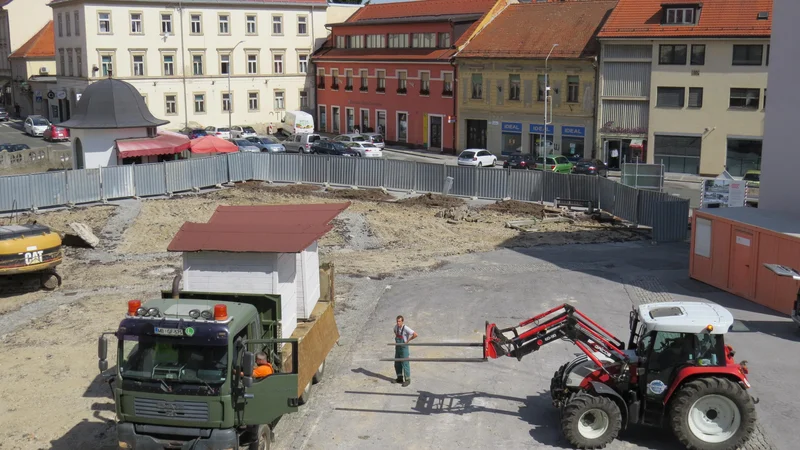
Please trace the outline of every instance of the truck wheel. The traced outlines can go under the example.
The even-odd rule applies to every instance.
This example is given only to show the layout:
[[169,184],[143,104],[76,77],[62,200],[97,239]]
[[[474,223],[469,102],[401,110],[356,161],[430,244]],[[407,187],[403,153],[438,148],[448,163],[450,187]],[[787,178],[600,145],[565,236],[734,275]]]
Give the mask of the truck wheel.
[[573,397],[564,408],[561,421],[562,432],[569,442],[577,448],[586,449],[602,449],[616,438],[622,426],[622,418],[619,408],[615,402],[607,397],[596,396],[581,392]]
[[261,425],[258,429],[257,437],[257,441],[250,443],[248,450],[269,450],[271,445],[272,435],[269,425]]
[[692,450],[717,450],[738,448],[750,435],[755,427],[756,415],[754,403],[748,393],[735,382],[725,378],[709,377],[694,380],[687,383],[675,394],[670,407],[670,423],[673,432],[683,445]]
[[299,399],[299,405],[305,405],[310,397],[311,391],[311,387],[312,383],[310,381],[306,386],[304,390]]
[[326,360],[324,360],[313,377],[312,382],[315,384],[319,383],[322,379],[324,375]]

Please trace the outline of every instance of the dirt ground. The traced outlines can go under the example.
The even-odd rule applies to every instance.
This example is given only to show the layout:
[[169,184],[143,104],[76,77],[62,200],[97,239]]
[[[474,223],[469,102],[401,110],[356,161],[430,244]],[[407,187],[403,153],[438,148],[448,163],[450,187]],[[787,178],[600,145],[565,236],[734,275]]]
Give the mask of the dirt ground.
[[[0,449],[46,449],[112,448],[114,411],[105,386],[98,377],[96,343],[100,332],[113,330],[124,312],[127,299],[159,296],[159,290],[168,288],[180,265],[180,255],[167,253],[166,247],[184,222],[206,222],[218,205],[236,205],[340,202],[351,198],[352,204],[334,223],[336,228],[319,242],[323,261],[334,260],[338,275],[384,277],[412,270],[432,270],[449,256],[508,247],[637,240],[646,238],[639,232],[592,222],[541,224],[536,232],[521,232],[505,227],[507,221],[542,213],[539,206],[502,204],[476,209],[478,222],[454,222],[436,216],[441,209],[465,204],[464,200],[434,195],[399,201],[379,190],[344,190],[332,195],[315,186],[294,185],[276,186],[251,183],[210,193],[177,196],[170,199],[126,200],[115,206],[98,206],[22,216],[23,221],[30,218],[64,231],[72,221],[89,224],[102,241],[98,249],[67,249],[65,261],[59,268],[65,283],[55,292],[0,293],[0,343],[3,355],[0,371]],[[42,405],[48,405],[44,421]]]

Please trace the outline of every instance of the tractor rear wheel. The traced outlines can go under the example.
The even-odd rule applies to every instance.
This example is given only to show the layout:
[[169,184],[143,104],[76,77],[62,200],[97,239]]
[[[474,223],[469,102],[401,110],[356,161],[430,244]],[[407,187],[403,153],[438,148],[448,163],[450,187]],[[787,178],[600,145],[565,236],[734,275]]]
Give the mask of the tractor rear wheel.
[[725,378],[709,377],[694,380],[687,383],[677,392],[671,402],[670,411],[670,422],[673,433],[689,450],[724,450],[738,448],[750,435],[755,427],[756,415],[754,403],[748,393],[734,381]]
[[581,392],[574,396],[565,406],[562,413],[561,426],[563,434],[572,445],[581,449],[598,449],[603,448],[617,437],[622,426],[622,416],[618,406],[614,401],[607,397],[591,395],[585,392]]

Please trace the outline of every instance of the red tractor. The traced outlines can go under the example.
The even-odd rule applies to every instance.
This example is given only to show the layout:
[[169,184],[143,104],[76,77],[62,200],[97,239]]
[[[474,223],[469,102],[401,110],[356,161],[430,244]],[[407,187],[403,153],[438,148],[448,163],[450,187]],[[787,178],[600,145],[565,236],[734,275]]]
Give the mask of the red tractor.
[[585,354],[561,366],[555,373],[550,387],[553,405],[561,409],[561,428],[567,440],[577,448],[603,448],[631,423],[670,428],[686,448],[700,450],[721,450],[738,448],[753,431],[756,421],[755,400],[746,392],[749,387],[746,362],[735,363],[733,348],[724,342],[724,336],[734,322],[729,311],[717,305],[694,302],[672,302],[641,305],[630,313],[630,337],[627,345],[570,305],[562,305],[510,328],[499,329],[493,324],[487,324],[484,346],[484,358],[522,357],[557,339],[565,339],[577,345]]

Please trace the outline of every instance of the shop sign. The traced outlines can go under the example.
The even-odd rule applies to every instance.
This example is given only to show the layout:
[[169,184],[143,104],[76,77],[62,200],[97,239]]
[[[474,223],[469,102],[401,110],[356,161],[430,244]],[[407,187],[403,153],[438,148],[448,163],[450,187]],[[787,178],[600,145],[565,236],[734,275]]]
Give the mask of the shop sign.
[[[529,133],[534,134],[545,134],[545,128],[544,124],[530,124],[529,129]],[[552,135],[554,134],[554,125],[547,125],[547,134]]]
[[518,133],[522,133],[522,123],[518,123],[502,122],[501,132],[505,132]]
[[581,137],[585,137],[585,127],[567,126],[562,126],[562,136]]

